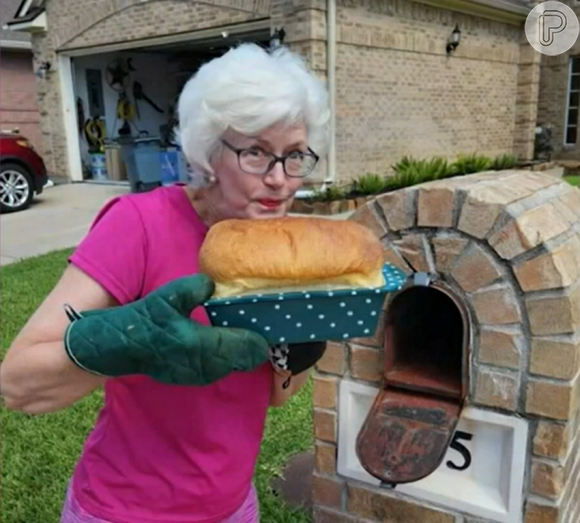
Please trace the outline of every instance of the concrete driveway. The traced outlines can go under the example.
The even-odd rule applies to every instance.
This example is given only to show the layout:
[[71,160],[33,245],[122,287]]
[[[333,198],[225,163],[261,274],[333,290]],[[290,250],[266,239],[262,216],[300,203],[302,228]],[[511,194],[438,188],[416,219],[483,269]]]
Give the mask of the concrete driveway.
[[0,265],[6,265],[24,258],[43,254],[57,249],[73,247],[83,238],[96,214],[105,202],[116,195],[129,193],[129,186],[103,185],[84,183],[60,185],[47,188],[40,196],[36,197],[32,205],[26,210],[20,212],[0,215]]

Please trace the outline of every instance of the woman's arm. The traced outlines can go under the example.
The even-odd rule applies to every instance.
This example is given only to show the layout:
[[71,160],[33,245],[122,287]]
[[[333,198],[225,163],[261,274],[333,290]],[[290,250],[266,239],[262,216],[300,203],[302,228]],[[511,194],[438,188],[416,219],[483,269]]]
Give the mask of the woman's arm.
[[274,370],[273,375],[273,385],[270,400],[270,407],[280,407],[284,405],[292,395],[296,394],[305,384],[309,378],[310,368],[304,371],[291,377],[289,386],[284,390],[283,385],[290,376],[290,371]]
[[14,340],[0,367],[0,394],[4,399],[7,408],[33,414],[52,412],[69,406],[89,394],[104,383],[105,379],[82,370],[71,362],[64,349],[63,336],[69,322],[62,305],[68,303],[76,310],[101,309],[118,305],[115,299],[95,281],[74,265],[69,265],[55,287],[32,316]]

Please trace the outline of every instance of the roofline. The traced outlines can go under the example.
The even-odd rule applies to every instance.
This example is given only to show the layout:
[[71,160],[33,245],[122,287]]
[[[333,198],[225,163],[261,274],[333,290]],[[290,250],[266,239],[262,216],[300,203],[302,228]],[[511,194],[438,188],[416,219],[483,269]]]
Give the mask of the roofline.
[[454,11],[508,23],[519,25],[524,21],[532,9],[532,6],[519,5],[503,0],[414,0],[417,2]]
[[487,6],[498,8],[498,9],[527,17],[530,12],[533,8],[531,6],[523,5],[517,5],[510,2],[506,2],[505,0],[471,0],[471,1]]
[[5,24],[4,28],[8,30],[15,31],[19,31],[31,33],[42,31],[46,31],[46,13],[44,9],[39,11],[34,18],[25,21],[13,20]]
[[27,50],[32,50],[32,45],[30,41],[24,41],[4,39],[0,39],[0,48],[4,49]]
[[18,8],[17,9],[15,14],[13,20],[16,20],[25,16],[27,13],[32,3],[32,0],[22,0]]

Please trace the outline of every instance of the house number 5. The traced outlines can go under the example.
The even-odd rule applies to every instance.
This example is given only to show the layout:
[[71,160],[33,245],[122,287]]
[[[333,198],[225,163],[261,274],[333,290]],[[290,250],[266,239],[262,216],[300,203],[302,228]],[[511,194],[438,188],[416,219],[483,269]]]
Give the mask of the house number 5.
[[450,447],[460,453],[464,460],[461,465],[456,465],[452,460],[448,460],[446,464],[449,468],[460,471],[466,470],[470,465],[472,461],[472,457],[470,452],[461,442],[461,440],[465,440],[469,441],[473,439],[473,435],[466,432],[458,431],[454,434]]

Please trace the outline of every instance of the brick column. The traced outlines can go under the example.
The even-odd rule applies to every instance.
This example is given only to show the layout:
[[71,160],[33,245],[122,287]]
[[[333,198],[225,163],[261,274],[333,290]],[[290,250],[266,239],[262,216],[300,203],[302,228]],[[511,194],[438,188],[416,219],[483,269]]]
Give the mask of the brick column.
[[67,140],[64,128],[64,114],[63,110],[58,56],[55,51],[53,39],[47,34],[32,35],[33,59],[33,67],[35,71],[42,62],[50,62],[51,69],[44,79],[36,78],[36,95],[39,109],[40,145],[40,150],[49,175],[54,179],[68,181],[69,177],[68,169]]
[[310,67],[324,79],[326,75],[326,0],[299,0],[295,1],[281,0],[271,0],[271,34],[278,28],[283,27],[286,33],[284,44],[302,55],[307,61]]
[[518,75],[518,91],[517,95],[514,140],[514,154],[523,160],[532,160],[534,156],[535,128],[537,124],[540,83],[540,72],[542,55],[530,45],[522,30],[522,41],[520,45],[520,59]]
[[[282,26],[286,33],[284,41],[284,45],[288,46],[291,50],[301,55],[320,80],[326,82],[327,76],[327,50],[326,0],[271,0],[271,35]],[[327,163],[325,155],[320,161],[315,171],[305,182],[306,187],[311,185],[317,189],[327,175]]]
[[568,53],[555,56],[542,56],[540,79],[540,88],[537,121],[543,125],[550,125],[552,129],[552,144],[554,149],[553,158],[565,158],[568,152],[572,152],[572,160],[576,154],[575,146],[570,151],[570,147],[564,148],[565,128],[565,115],[567,103],[567,91],[569,62],[569,56],[573,54],[574,48]]
[[[433,182],[382,195],[355,212],[351,219],[368,226],[383,242],[386,260],[408,272],[429,270],[450,287],[469,309],[473,339],[470,349],[468,405],[526,419],[529,425],[532,443],[526,457],[526,479],[522,512],[524,523],[572,523],[580,520],[580,266],[580,191],[549,175],[526,171],[510,171],[502,173],[492,172]],[[336,474],[337,429],[341,410],[335,395],[343,377],[376,385],[382,377],[382,321],[374,337],[329,344],[327,352],[316,368],[314,394],[314,425],[316,452],[314,487],[314,520],[318,523],[354,523],[361,520],[377,523],[390,516],[399,523],[473,523],[477,518],[413,499],[400,492],[389,492]],[[388,299],[384,314],[388,314]]]

